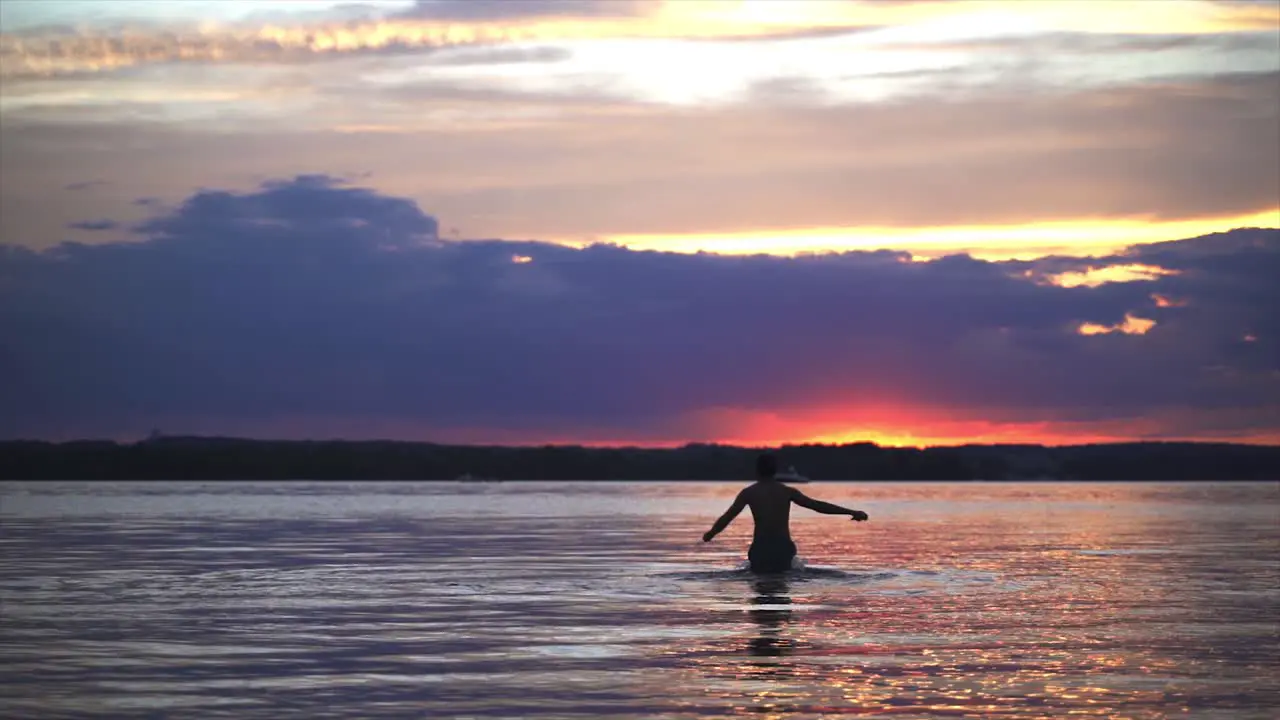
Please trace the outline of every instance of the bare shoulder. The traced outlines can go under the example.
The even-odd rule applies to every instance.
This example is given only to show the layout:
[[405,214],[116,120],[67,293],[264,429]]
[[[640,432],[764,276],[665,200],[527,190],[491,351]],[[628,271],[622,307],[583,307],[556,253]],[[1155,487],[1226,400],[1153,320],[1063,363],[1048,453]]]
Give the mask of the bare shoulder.
[[787,486],[788,490],[788,497],[790,501],[802,506],[807,506],[813,501],[798,488]]

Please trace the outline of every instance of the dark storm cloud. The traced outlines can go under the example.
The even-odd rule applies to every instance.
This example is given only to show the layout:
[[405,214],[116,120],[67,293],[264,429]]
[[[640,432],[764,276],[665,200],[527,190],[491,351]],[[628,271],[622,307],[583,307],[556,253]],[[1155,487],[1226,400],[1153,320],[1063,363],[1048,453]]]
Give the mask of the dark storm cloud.
[[[1151,315],[1199,337],[1202,344],[1196,349],[1207,355],[1218,353],[1223,362],[1207,356],[1204,361],[1215,365],[1215,372],[1272,374],[1273,393],[1280,384],[1277,370],[1280,362],[1280,283],[1275,282],[1280,275],[1277,241],[1280,232],[1273,230],[1242,230],[1231,233],[1213,235],[1179,243],[1163,243],[1140,247],[1128,254],[1140,262],[1179,271],[1179,275],[1163,278],[1157,285],[1157,291],[1175,300],[1187,299],[1187,306],[1164,308]],[[1241,342],[1247,335],[1255,340]]]
[[[196,423],[216,420],[224,433],[279,418],[379,418],[429,428],[492,428],[496,432],[584,433],[606,427],[619,437],[651,435],[686,414],[713,408],[796,408],[823,401],[895,400],[961,409],[1003,421],[1156,417],[1173,410],[1219,425],[1180,427],[1170,432],[1212,432],[1226,422],[1254,423],[1280,408],[1276,277],[1280,277],[1280,230],[1259,230],[1143,248],[1114,258],[1045,260],[1046,265],[983,262],[962,255],[916,264],[900,253],[880,252],[794,258],[659,254],[603,245],[577,249],[535,242],[437,240],[437,222],[410,201],[342,185],[325,176],[304,176],[243,194],[207,190],[137,228],[142,240],[92,246],[68,243],[43,253],[0,245],[0,337],[13,339],[0,354],[0,371],[9,382],[0,427],[2,435],[138,433],[165,419]],[[1160,263],[1182,274],[1153,281],[1066,288],[1043,284],[1024,272],[1137,262]],[[1128,312],[1160,323],[1146,335],[1078,335],[1079,323],[1119,324]],[[1157,307],[1153,292],[1177,298],[1181,306]]]

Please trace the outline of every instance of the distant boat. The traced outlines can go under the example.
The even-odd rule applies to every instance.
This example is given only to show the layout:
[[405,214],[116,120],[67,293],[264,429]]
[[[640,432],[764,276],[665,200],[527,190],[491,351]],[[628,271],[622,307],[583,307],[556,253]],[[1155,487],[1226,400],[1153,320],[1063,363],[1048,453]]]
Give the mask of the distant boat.
[[794,465],[788,467],[787,471],[775,475],[776,479],[784,482],[797,483],[809,483],[810,479],[798,473]]

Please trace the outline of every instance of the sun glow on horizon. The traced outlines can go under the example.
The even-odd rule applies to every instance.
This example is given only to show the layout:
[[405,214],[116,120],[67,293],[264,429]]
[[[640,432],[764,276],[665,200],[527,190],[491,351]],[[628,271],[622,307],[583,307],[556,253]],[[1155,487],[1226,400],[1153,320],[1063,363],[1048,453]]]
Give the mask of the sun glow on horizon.
[[[1050,446],[1137,442],[1225,442],[1261,445],[1280,445],[1280,427],[1268,425],[1241,426],[1235,410],[1172,409],[1166,412],[1098,420],[1023,418],[996,410],[933,407],[904,401],[834,406],[798,406],[769,410],[749,408],[717,408],[674,418],[669,426],[629,429],[598,426],[549,430],[479,425],[446,428],[403,419],[286,416],[229,427],[189,418],[164,425],[175,435],[242,437],[266,440],[396,441],[506,447],[573,446],[592,448],[677,448],[694,443],[754,448],[774,448],[791,445],[842,445],[870,443],[887,448],[950,447],[977,444],[1037,445]],[[1185,429],[1196,426],[1199,418],[1236,430],[1196,432]],[[118,442],[135,442],[147,434],[124,430],[110,437]],[[83,434],[71,433],[44,438],[55,441],[83,440]]]
[[795,409],[782,412],[746,410],[718,412],[716,422],[721,428],[709,442],[750,447],[814,444],[839,445],[870,442],[882,447],[924,448],[980,444],[1035,444],[1049,446],[1150,441],[1223,441],[1256,444],[1280,444],[1280,428],[1258,428],[1245,433],[1217,437],[1174,431],[1172,427],[1186,418],[1178,414],[1098,421],[1050,420],[1026,420],[983,418],[980,411],[963,411],[904,404],[869,407]]
[[[1097,255],[1111,253],[1130,246],[1206,235],[1237,228],[1256,227],[1280,227],[1280,206],[1268,210],[1231,217],[1167,220],[1131,218],[1049,221],[1010,225],[906,227],[866,226],[741,231],[677,234],[618,234],[603,236],[596,241],[615,244],[634,250],[649,250],[691,254],[701,252],[733,255],[760,254],[791,256],[851,251],[897,250],[910,252],[917,259],[932,259],[962,252],[983,260],[1031,260],[1050,255]],[[581,247],[589,242],[568,242]]]

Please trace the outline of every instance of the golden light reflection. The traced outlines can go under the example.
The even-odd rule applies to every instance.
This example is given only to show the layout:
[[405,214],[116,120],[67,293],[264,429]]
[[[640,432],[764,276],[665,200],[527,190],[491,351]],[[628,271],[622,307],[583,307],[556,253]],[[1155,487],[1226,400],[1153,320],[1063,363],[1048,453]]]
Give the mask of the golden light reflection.
[[[1255,227],[1275,227],[1280,217],[1280,207],[1239,216],[1172,220],[1132,218],[1056,221],[1010,225],[911,227],[864,226],[860,227],[759,230],[688,234],[613,234],[598,239],[635,250],[652,250],[681,253],[762,254],[796,256],[807,253],[885,250],[905,251],[922,260],[963,252],[984,260],[1031,260],[1050,255],[1107,255],[1134,245],[1195,237],[1236,228]],[[590,243],[576,242],[579,247]]]
[[[1167,553],[1185,521],[1203,510],[1197,503],[1169,508],[1176,514],[1161,523],[1123,521],[1126,508],[1141,504],[1150,491],[1142,485],[1055,484],[1030,486],[935,484],[911,487],[843,484],[812,489],[815,495],[851,506],[871,498],[916,501],[915,512],[894,517],[893,527],[874,524],[832,526],[829,519],[798,514],[793,528],[801,553],[814,567],[838,568],[839,578],[766,579],[785,588],[786,614],[781,622],[747,611],[747,622],[725,625],[725,637],[697,656],[685,681],[709,689],[711,697],[734,700],[738,713],[784,717],[835,714],[953,714],[969,716],[1118,717],[1121,705],[1133,714],[1167,705],[1167,679],[1185,671],[1186,655],[1143,637],[1153,613],[1186,614],[1179,591],[1186,582],[1167,580],[1179,559]],[[762,689],[759,647],[772,648],[785,638],[789,651],[768,656],[782,671],[765,676],[772,685]],[[761,578],[734,584],[751,605],[762,604]]]
[[[1161,522],[1133,521],[1126,508],[1144,506],[1141,485],[1099,487],[1083,484],[1019,487],[931,485],[921,490],[848,485],[821,488],[827,492],[873,492],[901,502],[906,491],[919,511],[929,506],[971,508],[920,519],[918,511],[897,517],[893,529],[846,531],[802,528],[798,534],[802,552],[844,575],[838,579],[802,578],[791,583],[788,594],[793,610],[781,632],[796,648],[778,662],[787,672],[762,679],[750,641],[775,632],[766,622],[723,623],[678,675],[681,686],[701,688],[700,697],[731,704],[736,716],[809,717],[844,715],[953,715],[969,717],[1157,717],[1197,692],[1193,676],[1206,680],[1199,687],[1214,696],[1217,681],[1188,670],[1188,663],[1203,663],[1222,648],[1207,650],[1202,637],[1150,629],[1214,610],[1188,603],[1185,557],[1176,550],[1186,522],[1204,510],[1197,502]],[[744,599],[759,594],[750,580],[732,583]],[[1183,677],[1179,697],[1169,697],[1168,686]],[[1239,646],[1242,640],[1219,634],[1219,642]]]
[[525,264],[530,263],[534,260],[531,256],[516,254],[511,256],[511,262],[515,264]]

